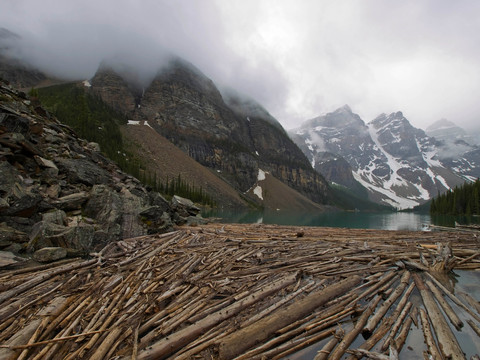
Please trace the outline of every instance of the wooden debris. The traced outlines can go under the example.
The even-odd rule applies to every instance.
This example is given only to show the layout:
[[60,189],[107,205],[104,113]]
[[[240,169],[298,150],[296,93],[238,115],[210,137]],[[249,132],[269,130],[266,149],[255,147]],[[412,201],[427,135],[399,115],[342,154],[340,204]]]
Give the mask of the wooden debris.
[[[449,327],[436,301],[454,325],[460,328],[462,321],[455,317],[459,307],[467,312],[469,325],[478,332],[479,313],[471,309],[479,300],[461,293],[461,300],[435,278],[452,269],[480,269],[478,244],[471,234],[339,229],[262,225],[212,224],[207,226],[186,227],[168,234],[147,236],[111,243],[88,259],[76,259],[35,267],[0,271],[0,358],[41,359],[149,359],[232,358],[243,359],[282,358],[322,341],[326,344],[313,350],[315,359],[340,359],[346,355],[392,359],[402,348],[419,311],[432,356],[438,346],[445,356],[460,357],[461,349],[450,333],[437,332],[438,345],[430,328]],[[426,311],[409,297],[416,289],[421,294]],[[363,343],[357,340],[362,331],[367,338]],[[444,295],[452,300],[453,306],[444,300]]]

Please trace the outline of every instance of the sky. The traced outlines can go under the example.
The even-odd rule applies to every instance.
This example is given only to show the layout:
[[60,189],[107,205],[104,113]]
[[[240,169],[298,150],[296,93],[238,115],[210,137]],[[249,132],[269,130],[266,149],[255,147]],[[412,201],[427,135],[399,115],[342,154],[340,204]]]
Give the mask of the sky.
[[168,0],[1,0],[0,5],[0,26],[20,35],[22,39],[19,54],[44,70],[65,77],[80,79],[90,79],[103,59],[125,59],[143,72],[145,78],[156,71],[167,53],[174,53],[191,62],[220,87],[230,87],[257,100],[288,130],[297,127],[304,121],[331,111],[346,104],[367,123],[380,114],[401,111],[414,126],[424,129],[433,122],[445,118],[467,129],[480,128],[480,1],[476,0]]

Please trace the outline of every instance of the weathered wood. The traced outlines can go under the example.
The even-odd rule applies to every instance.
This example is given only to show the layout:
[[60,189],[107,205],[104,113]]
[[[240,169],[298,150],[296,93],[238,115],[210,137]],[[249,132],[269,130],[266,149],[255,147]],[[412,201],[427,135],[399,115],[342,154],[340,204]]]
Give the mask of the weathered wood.
[[347,333],[331,354],[328,360],[339,360],[343,355],[347,349],[354,340],[360,333],[367,322],[369,317],[374,311],[381,299],[381,295],[377,295],[369,304],[357,321],[353,329],[348,333]]
[[147,349],[140,352],[137,358],[141,360],[148,360],[161,358],[170,354],[176,351],[180,348],[199,335],[211,328],[216,324],[233,316],[242,309],[251,305],[289,285],[293,284],[296,280],[296,273],[280,279],[263,289],[231,305],[224,309],[212,314],[196,323],[189,326],[168,337],[162,339]]
[[444,357],[454,359],[465,359],[465,357],[458,342],[447,323],[436,303],[433,297],[418,274],[413,274],[413,278],[421,296],[433,328],[437,337],[439,347]]
[[314,359],[315,360],[327,360],[332,350],[333,350],[340,340],[344,335],[344,330],[342,329],[338,329],[333,336],[323,347],[317,354]]
[[[181,343],[172,343],[177,350],[165,351],[172,358],[215,358],[218,344],[246,328],[263,323],[316,293],[327,284],[336,284],[344,277],[360,275],[362,282],[306,314],[299,314],[297,319],[278,329],[268,339],[260,341],[239,355],[239,360],[286,356],[326,336],[326,343],[337,343],[332,333],[341,325],[351,329],[368,309],[362,306],[378,294],[387,299],[395,296],[401,273],[411,267],[427,271],[443,251],[435,243],[451,244],[455,268],[480,268],[478,257],[478,243],[471,235],[404,232],[323,228],[302,228],[303,237],[297,237],[298,229],[293,227],[266,225],[213,224],[192,228],[184,228],[172,233],[128,239],[110,243],[90,260],[75,259],[45,266],[10,271],[0,270],[0,345],[19,356],[30,360],[92,358],[138,358],[153,345],[163,344],[167,350],[171,339],[177,341],[182,330],[193,331]],[[387,341],[401,349],[417,311],[407,300],[412,284],[391,306],[389,311],[379,318],[370,338],[360,346],[370,346],[390,330]],[[300,275],[289,285],[267,296],[255,300],[250,296],[259,294],[284,276],[298,271]],[[57,314],[49,319],[39,312],[58,296],[66,299]],[[477,323],[480,316],[472,308],[473,300],[456,299]],[[7,348],[18,334],[28,334],[14,349]],[[354,333],[350,332],[335,347],[339,350]],[[238,304],[250,300],[252,305],[235,308]],[[204,331],[196,333],[198,323],[206,326]],[[218,317],[233,307],[236,313]],[[41,320],[30,332],[29,328],[36,319]],[[434,282],[444,296],[456,295],[446,293]]]
[[395,289],[390,295],[382,304],[378,310],[375,313],[368,321],[364,328],[363,327],[362,332],[367,338],[371,334],[378,323],[384,316],[388,310],[401,295],[405,289],[408,284],[410,277],[410,273],[407,271],[405,271],[401,278],[399,286],[395,288]]
[[352,287],[358,284],[362,279],[358,276],[353,276],[336,284],[334,284],[310,294],[304,298],[297,301],[290,305],[278,310],[268,317],[250,325],[242,329],[223,339],[219,346],[219,359],[229,359],[234,357],[249,349],[256,343],[264,341],[271,337],[277,330],[303,317],[332,299],[339,296],[347,291]]
[[438,348],[431,330],[430,323],[428,319],[426,311],[422,308],[419,309],[420,316],[425,342],[427,346],[429,352],[434,359],[444,359],[440,352],[439,348]]
[[438,289],[431,281],[427,280],[425,283],[433,294],[435,298],[442,308],[444,312],[448,317],[450,321],[455,327],[458,331],[459,330],[463,327],[463,323],[462,321],[457,315],[450,305],[443,297],[441,293]]
[[441,283],[433,276],[432,275],[427,273],[426,275],[432,280],[454,303],[466,311],[474,318],[479,322],[480,322],[480,316],[474,312],[468,307],[456,296],[451,292]]
[[467,322],[470,326],[475,332],[480,338],[480,327],[471,320],[469,319],[468,318]]

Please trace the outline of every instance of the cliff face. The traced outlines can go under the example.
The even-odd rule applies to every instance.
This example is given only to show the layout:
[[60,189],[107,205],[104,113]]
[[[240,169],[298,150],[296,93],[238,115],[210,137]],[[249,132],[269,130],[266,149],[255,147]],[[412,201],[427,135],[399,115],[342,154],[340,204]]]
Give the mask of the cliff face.
[[96,73],[94,77],[90,82],[92,91],[102,98],[102,100],[110,106],[117,110],[122,114],[129,116],[133,115],[136,105],[135,96],[135,92],[122,77],[112,68],[105,64],[102,64]]
[[[289,186],[317,202],[326,203],[328,196],[328,188],[323,178],[313,170],[305,156],[291,140],[278,122],[259,105],[252,101],[235,101],[234,106],[226,102],[213,82],[192,65],[180,59],[175,59],[159,72],[147,88],[142,89],[141,94],[136,100],[132,112],[127,111],[132,108],[132,101],[135,97],[130,85],[123,79],[121,74],[105,76],[102,68],[91,81],[94,89],[104,100],[119,110],[124,111],[135,120],[146,121],[159,133],[183,150],[195,160],[211,169],[241,192],[245,193],[255,183],[259,167],[264,169]],[[120,102],[123,95],[127,101]]]

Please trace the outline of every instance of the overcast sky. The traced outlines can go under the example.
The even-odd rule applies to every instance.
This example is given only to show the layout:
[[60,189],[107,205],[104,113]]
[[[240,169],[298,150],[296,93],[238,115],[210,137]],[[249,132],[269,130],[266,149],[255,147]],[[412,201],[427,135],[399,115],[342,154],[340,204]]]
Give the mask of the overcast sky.
[[47,70],[77,78],[91,78],[103,58],[125,57],[146,71],[156,68],[164,52],[171,51],[189,60],[220,86],[230,86],[256,99],[288,129],[296,127],[302,122],[347,104],[367,122],[383,112],[402,111],[414,126],[424,128],[443,117],[467,128],[480,126],[480,0],[474,0],[247,0],[29,0],[0,0],[0,25],[22,36],[23,54]]

